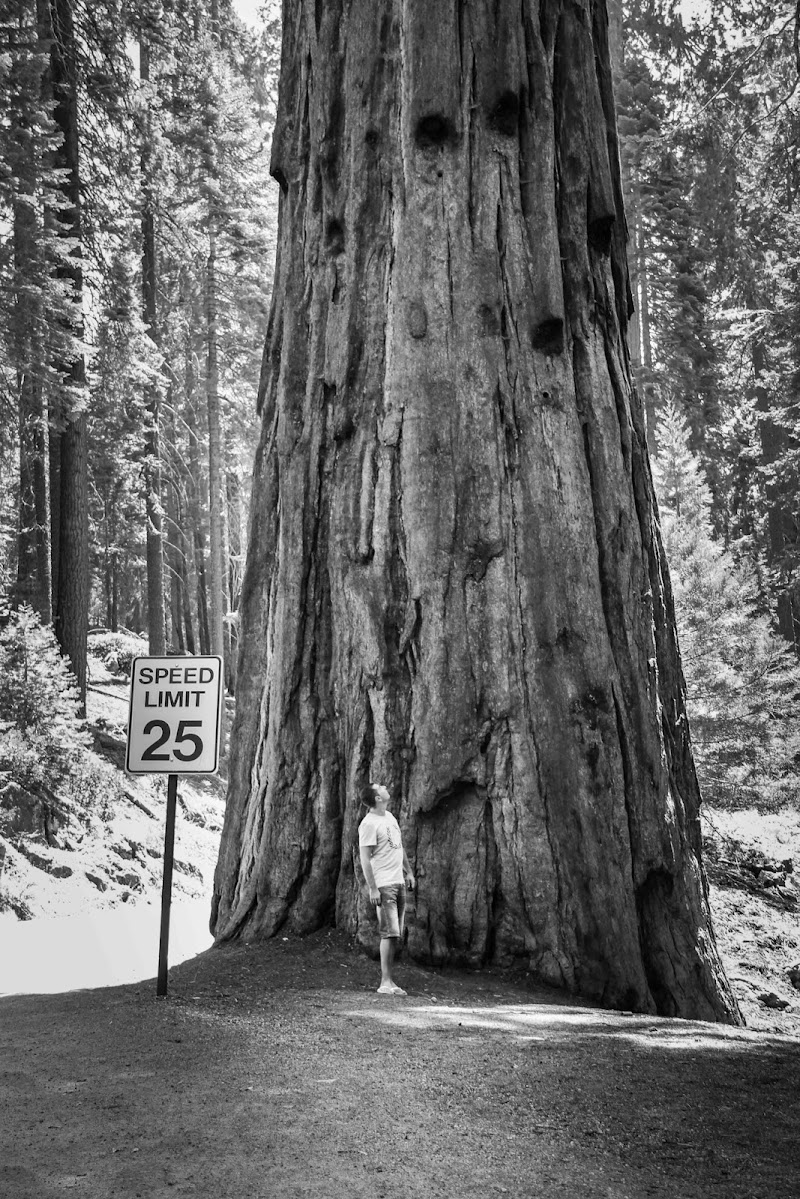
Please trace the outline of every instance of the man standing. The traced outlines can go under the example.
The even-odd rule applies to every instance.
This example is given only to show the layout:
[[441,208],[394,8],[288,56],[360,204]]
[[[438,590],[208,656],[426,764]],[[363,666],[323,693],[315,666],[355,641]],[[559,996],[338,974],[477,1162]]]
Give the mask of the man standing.
[[370,901],[377,908],[380,936],[381,983],[377,994],[403,996],[407,993],[392,981],[392,969],[396,948],[401,944],[404,928],[406,886],[413,891],[415,880],[403,846],[398,822],[388,810],[391,795],[383,785],[369,784],[362,793],[362,801],[369,810],[359,828],[360,861],[369,891]]

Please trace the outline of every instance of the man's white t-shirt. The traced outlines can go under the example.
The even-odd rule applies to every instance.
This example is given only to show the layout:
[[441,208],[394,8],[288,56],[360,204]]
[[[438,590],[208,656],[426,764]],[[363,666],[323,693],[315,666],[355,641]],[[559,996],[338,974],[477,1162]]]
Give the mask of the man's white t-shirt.
[[397,821],[391,813],[387,812],[382,816],[370,810],[359,826],[359,847],[375,847],[370,860],[377,888],[403,883],[403,853],[400,829]]

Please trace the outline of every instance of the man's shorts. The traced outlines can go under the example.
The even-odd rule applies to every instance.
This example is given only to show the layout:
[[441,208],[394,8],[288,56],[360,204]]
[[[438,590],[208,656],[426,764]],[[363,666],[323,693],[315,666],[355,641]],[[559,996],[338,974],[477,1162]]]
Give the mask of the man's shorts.
[[377,909],[379,924],[380,938],[401,938],[404,930],[404,918],[406,902],[406,889],[403,883],[380,887],[381,902]]

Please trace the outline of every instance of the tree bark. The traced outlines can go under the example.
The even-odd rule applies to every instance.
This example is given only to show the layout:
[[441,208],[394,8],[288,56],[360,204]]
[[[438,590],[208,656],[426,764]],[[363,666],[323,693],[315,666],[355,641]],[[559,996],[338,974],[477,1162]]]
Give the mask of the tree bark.
[[631,386],[625,334],[630,302],[604,5],[557,0],[437,5],[425,0],[354,0],[348,4],[287,3],[273,173],[282,187],[279,252],[260,394],[263,428],[255,469],[228,802],[211,919],[218,939],[311,930],[333,920],[372,945],[375,925],[356,866],[359,786],[373,778],[388,785],[419,880],[408,945],[415,958],[437,964],[527,963],[533,977],[626,1009],[732,1021],[740,1019],[717,954],[700,857],[699,803],[670,590],[659,534],[641,410]]

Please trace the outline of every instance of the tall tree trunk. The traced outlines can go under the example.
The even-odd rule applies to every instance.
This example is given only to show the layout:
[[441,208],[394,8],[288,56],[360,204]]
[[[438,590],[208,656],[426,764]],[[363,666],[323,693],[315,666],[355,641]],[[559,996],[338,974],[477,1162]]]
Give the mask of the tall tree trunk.
[[[167,559],[170,581],[172,640],[180,653],[195,653],[194,621],[189,593],[190,589],[188,563],[190,552],[190,535],[188,506],[184,483],[188,471],[180,453],[175,450],[168,460],[168,486],[166,491],[167,547]],[[170,446],[178,446],[174,399],[170,385],[169,418],[167,428]]]
[[198,477],[194,471],[199,468],[199,450],[195,425],[196,379],[193,326],[190,322],[186,343],[184,375],[184,402],[183,406],[189,439],[189,461],[177,473],[180,480],[180,495],[181,509],[180,532],[181,537],[184,617],[188,651],[196,653],[198,620],[197,608],[198,592],[197,575],[194,562],[194,530],[197,518],[198,490]]
[[206,341],[207,355],[206,388],[208,431],[209,505],[209,618],[211,653],[225,657],[225,615],[227,610],[225,576],[224,544],[223,487],[225,457],[219,389],[216,264],[216,238],[213,213],[209,235],[209,250],[206,279]]
[[103,536],[103,581],[105,605],[105,623],[107,628],[112,629],[113,605],[113,555],[111,539],[111,531],[110,514],[111,502],[110,497],[106,493],[104,505]]
[[19,519],[17,545],[17,563],[16,602],[30,604],[39,615],[44,624],[52,620],[51,587],[49,471],[49,438],[46,403],[41,382],[34,377],[33,372],[23,372],[19,380],[19,464],[20,472]]
[[59,268],[59,276],[71,285],[72,309],[69,328],[64,331],[76,343],[67,360],[59,365],[66,384],[62,408],[63,430],[50,449],[58,453],[58,567],[54,574],[55,591],[54,614],[55,631],[64,654],[69,658],[77,681],[81,704],[85,704],[89,589],[87,430],[85,365],[81,345],[83,338],[83,288],[78,109],[75,42],[72,0],[51,0],[50,13],[52,28],[50,63],[54,102],[54,119],[63,140],[56,151],[56,165],[65,173],[62,187],[65,209],[59,216],[60,231],[75,244],[66,263]]
[[[166,623],[164,576],[163,522],[161,475],[162,471],[159,429],[160,411],[160,397],[158,383],[150,382],[147,386],[146,406],[147,416],[144,451],[144,471],[148,616],[148,641],[150,655],[163,656],[166,652]],[[155,217],[155,199],[152,174],[152,133],[147,122],[143,136],[141,161],[142,177],[142,285],[143,319],[148,335],[156,350],[160,352],[157,319],[157,263]],[[147,38],[143,37],[139,41],[140,61],[140,79],[145,85],[150,83],[150,50]]]
[[634,207],[632,216],[634,232],[633,241],[635,269],[636,273],[634,288],[635,302],[639,311],[634,314],[634,324],[638,333],[634,351],[634,339],[631,339],[632,366],[642,394],[648,450],[654,454],[656,447],[655,433],[657,422],[656,392],[653,370],[650,299],[650,288],[645,230],[641,209],[641,198],[638,186],[634,180],[631,187],[630,194]]
[[259,937],[336,922],[372,945],[375,922],[356,868],[359,787],[372,777],[389,785],[419,883],[408,945],[415,958],[436,963],[526,962],[535,977],[617,1006],[689,1017],[740,1019],[715,946],[700,855],[699,802],[669,584],[658,531],[641,409],[632,390],[624,336],[630,307],[604,4],[557,0],[439,5],[426,0],[367,0],[321,5],[299,0],[285,6],[283,66],[272,170],[281,185],[280,245],[260,396],[264,424],[255,469],[229,795],[211,915],[217,938]]
[[105,580],[106,602],[106,623],[111,632],[117,632],[119,623],[119,589],[120,555],[118,532],[119,520],[119,497],[122,490],[122,482],[118,479],[110,492],[106,494],[104,507],[105,543]]
[[31,275],[31,268],[38,275],[40,225],[36,217],[36,200],[32,187],[24,200],[14,205],[14,234],[16,286],[16,341],[19,455],[19,513],[17,543],[17,576],[15,593],[17,603],[28,603],[36,610],[44,624],[52,619],[51,590],[52,586],[50,533],[49,438],[47,401],[42,381],[43,367],[47,352],[41,293]]
[[[221,548],[223,595],[223,602],[226,615],[231,612],[230,559],[230,533],[228,499],[229,491],[228,486],[227,455],[223,437],[223,459],[220,483],[221,491]],[[230,620],[225,618],[223,632],[225,687],[229,695],[234,693],[235,667],[232,661],[232,650],[233,644]]]
[[199,652],[204,655],[213,653],[211,640],[210,625],[208,591],[206,562],[205,539],[202,526],[196,525],[194,531],[193,550],[198,625]]
[[54,619],[59,590],[60,539],[61,521],[60,510],[61,498],[60,475],[60,454],[61,435],[58,425],[60,418],[59,403],[55,388],[48,399],[49,436],[48,441],[49,450],[48,469],[50,505],[51,597],[51,618]]
[[13,227],[13,285],[12,350],[17,386],[19,455],[19,489],[15,602],[31,604],[46,624],[51,620],[50,514],[48,460],[48,419],[47,402],[43,384],[49,351],[45,311],[46,273],[41,195],[43,182],[43,134],[37,132],[37,114],[41,107],[42,79],[30,67],[43,48],[35,4],[25,3],[18,8],[15,51],[10,57],[6,82],[9,103],[8,122],[11,132],[6,165],[13,181],[12,221]]
[[[198,430],[198,413],[195,406],[198,400],[195,390],[194,352],[190,344],[187,356],[186,389],[187,398],[186,417],[189,445],[189,474],[187,480],[187,536],[190,572],[194,584],[192,588],[197,617],[197,635],[200,654],[211,653],[210,643],[206,577],[206,566],[203,499],[203,472],[200,456],[200,434]],[[199,327],[200,315],[196,310],[194,326]]]
[[767,366],[766,345],[758,333],[753,340],[752,357],[754,382],[753,396],[759,417],[758,423],[762,465],[768,469],[765,489],[767,505],[767,562],[772,572],[778,631],[791,645],[796,654],[800,653],[800,594],[785,566],[787,546],[796,540],[797,528],[788,507],[788,497],[770,475],[770,470],[782,457],[786,448],[786,435],[773,410],[768,388],[764,385],[763,376]]
[[[230,642],[225,629],[225,619],[228,610],[225,497],[224,482],[226,456],[219,389],[218,334],[217,245],[219,213],[215,189],[220,183],[216,139],[220,133],[215,102],[209,97],[206,118],[208,140],[204,168],[208,190],[208,251],[205,300],[206,330],[206,391],[208,432],[209,510],[208,613],[211,653],[222,656],[225,687],[229,681]],[[222,45],[218,0],[211,0],[209,14],[212,43],[218,48]]]
[[[167,525],[166,540],[166,562],[169,580],[170,610],[170,643],[182,654],[187,652],[187,632],[184,625],[185,606],[184,601],[184,589],[185,567],[183,562],[184,554],[184,537],[179,490],[180,469],[175,455],[168,464],[165,512]],[[168,434],[171,445],[176,446],[176,432],[174,416],[174,402],[169,405],[171,413],[168,423]]]
[[195,623],[190,584],[189,557],[191,552],[189,538],[184,535],[183,540],[183,552],[181,558],[183,620],[185,632],[186,652],[196,654]]
[[43,134],[37,131],[37,114],[41,107],[42,79],[31,68],[47,30],[39,30],[35,4],[18,5],[16,37],[8,63],[6,85],[8,105],[7,123],[10,128],[6,166],[12,182],[13,269],[12,364],[16,370],[19,453],[19,491],[17,537],[17,579],[13,602],[30,604],[46,623],[53,614],[50,599],[50,519],[48,461],[48,413],[43,381],[49,351],[46,315],[44,309],[47,281],[42,215]]
[[624,23],[623,0],[607,0],[609,57],[614,90],[617,94],[623,76],[624,64]]
[[[649,285],[641,197],[637,176],[637,166],[630,163],[622,156],[622,184],[627,221],[628,243],[632,250],[632,277],[631,281],[634,310],[631,314],[632,320],[628,327],[628,343],[634,379],[642,394],[648,451],[655,452],[656,396],[652,373],[652,352],[650,328]],[[623,78],[625,41],[624,30],[624,14],[622,0],[607,0],[608,18],[609,52],[614,91],[618,91]]]
[[19,492],[15,602],[31,604],[45,624],[52,620],[48,405],[44,384],[50,352],[46,308],[48,269],[46,260],[42,199],[45,162],[44,133],[37,128],[44,89],[49,100],[49,72],[32,70],[32,63],[43,60],[49,24],[41,25],[37,4],[30,1],[18,6],[15,52],[11,54],[7,81],[9,105],[8,122],[12,131],[7,164],[13,183],[13,334],[12,349],[17,385],[19,456]]
[[[232,465],[227,472],[226,497],[226,510],[229,516],[228,525],[228,581],[230,610],[236,614],[240,600],[244,534],[243,524],[244,516],[244,507],[241,478],[236,467]],[[236,688],[236,673],[238,657],[238,625],[235,621],[229,630],[231,641],[229,690],[234,695]]]

